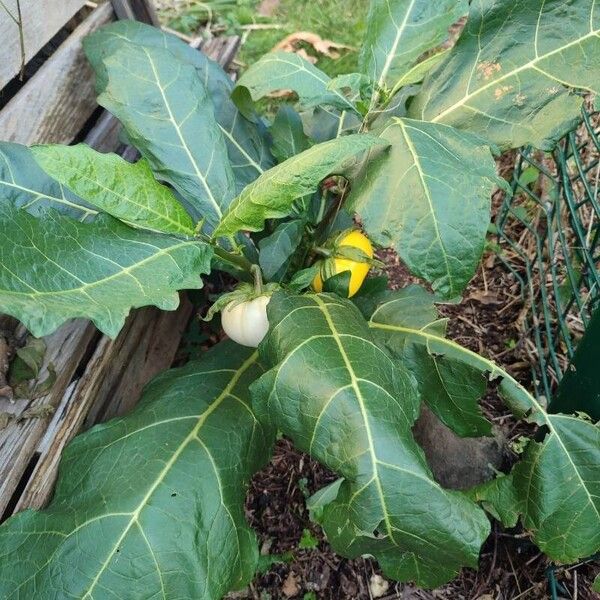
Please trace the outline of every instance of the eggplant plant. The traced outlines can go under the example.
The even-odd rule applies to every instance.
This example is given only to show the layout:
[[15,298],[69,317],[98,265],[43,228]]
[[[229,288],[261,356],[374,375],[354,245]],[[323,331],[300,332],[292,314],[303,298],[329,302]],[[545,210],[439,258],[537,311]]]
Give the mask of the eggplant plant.
[[[480,549],[490,532],[490,515],[510,527],[520,521],[535,543],[555,562],[572,562],[600,550],[600,428],[580,415],[552,414],[503,368],[447,338],[435,304],[459,298],[480,262],[489,223],[492,191],[506,185],[497,174],[493,153],[530,143],[547,151],[579,121],[583,95],[600,89],[600,3],[584,0],[372,0],[357,72],[331,78],[296,54],[273,52],[248,68],[235,87],[218,65],[171,35],[137,22],[115,22],[87,37],[84,48],[97,77],[98,102],[121,121],[125,138],[142,156],[135,164],[84,146],[0,144],[0,310],[21,320],[35,337],[48,334],[70,318],[88,318],[109,337],[117,335],[131,309],[148,305],[175,310],[180,290],[200,288],[210,269],[225,270],[241,283],[217,301],[211,312],[223,311],[225,328],[248,348],[228,339],[195,361],[157,376],[131,414],[94,427],[73,440],[64,451],[54,498],[45,510],[20,512],[0,527],[0,597],[8,599],[218,598],[252,580],[258,561],[257,539],[243,516],[249,478],[267,463],[278,431],[340,477],[311,498],[331,547],[345,557],[373,556],[389,578],[433,588],[453,578],[463,566],[476,567]],[[489,436],[492,427],[477,404],[492,380],[514,415],[540,427],[511,472],[464,492],[445,489],[435,480],[411,429],[424,403],[460,437]],[[364,278],[374,263],[373,246],[392,248],[423,285],[390,291],[382,277]],[[281,106],[273,119],[257,114],[256,101],[281,88],[296,93],[297,104]],[[452,49],[442,49],[450,26],[468,13],[465,28]]]

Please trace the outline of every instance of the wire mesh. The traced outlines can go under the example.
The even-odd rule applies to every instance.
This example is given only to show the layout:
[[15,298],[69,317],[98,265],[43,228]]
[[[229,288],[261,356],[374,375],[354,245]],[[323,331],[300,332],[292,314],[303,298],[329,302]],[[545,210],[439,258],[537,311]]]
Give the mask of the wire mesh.
[[600,115],[585,107],[581,126],[566,136],[551,154],[530,147],[522,149],[517,156],[512,183],[513,195],[504,199],[496,221],[500,246],[500,258],[518,282],[524,306],[519,323],[522,333],[521,343],[527,352],[531,366],[536,395],[549,401],[564,373],[600,299],[600,199],[598,194],[600,185]]

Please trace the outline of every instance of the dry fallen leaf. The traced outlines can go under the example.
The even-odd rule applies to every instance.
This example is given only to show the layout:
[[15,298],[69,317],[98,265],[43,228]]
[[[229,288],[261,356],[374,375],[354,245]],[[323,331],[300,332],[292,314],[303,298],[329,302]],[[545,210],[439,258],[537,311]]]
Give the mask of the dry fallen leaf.
[[289,598],[297,595],[300,591],[300,587],[297,581],[295,574],[291,571],[290,571],[282,586],[281,590],[284,595]]
[[495,293],[491,292],[486,292],[483,290],[477,290],[479,291],[474,291],[466,297],[466,300],[473,300],[479,302],[484,305],[488,305],[501,304],[502,302]]
[[374,573],[371,577],[369,583],[369,588],[372,598],[379,598],[385,595],[389,588],[389,582],[379,575]]
[[[299,31],[289,35],[278,43],[273,49],[273,51],[281,51],[297,53],[305,59],[307,55],[306,50],[297,46],[303,42],[312,46],[316,52],[333,59],[336,59],[340,57],[338,50],[345,49],[352,49],[350,46],[334,42],[331,40],[321,38],[319,35],[311,32]],[[311,62],[316,62],[315,58],[311,56]]]

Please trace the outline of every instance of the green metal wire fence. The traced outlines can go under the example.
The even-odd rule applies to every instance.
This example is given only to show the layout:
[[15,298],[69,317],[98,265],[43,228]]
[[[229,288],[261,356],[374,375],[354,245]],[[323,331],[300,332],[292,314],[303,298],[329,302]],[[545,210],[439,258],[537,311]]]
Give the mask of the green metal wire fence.
[[580,127],[566,136],[551,154],[532,148],[525,148],[518,153],[512,182],[513,196],[504,200],[496,220],[501,259],[519,284],[524,307],[520,324],[522,336],[520,341],[528,355],[537,397],[550,401],[566,371],[600,301],[600,114],[592,112],[588,107],[583,110],[583,121]]

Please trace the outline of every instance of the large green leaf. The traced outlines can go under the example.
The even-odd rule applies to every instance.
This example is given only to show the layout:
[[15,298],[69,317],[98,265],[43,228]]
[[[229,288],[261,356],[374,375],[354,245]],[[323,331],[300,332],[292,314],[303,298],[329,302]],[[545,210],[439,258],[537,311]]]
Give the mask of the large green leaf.
[[345,556],[373,555],[389,577],[401,580],[414,580],[421,586],[436,586],[452,578],[463,565],[476,566],[480,546],[489,533],[489,523],[484,514],[460,492],[445,490],[433,480],[422,451],[412,437],[411,428],[419,413],[419,401],[413,377],[374,343],[365,320],[350,302],[331,295],[288,296],[279,293],[272,298],[268,308],[271,330],[260,349],[266,366],[274,366],[252,387],[253,401],[258,415],[270,420],[301,449],[308,452],[343,478],[336,495],[324,508],[322,521],[329,541],[335,550]]
[[458,18],[467,13],[468,8],[467,0],[439,0],[435,2],[428,0],[373,0],[370,4],[365,39],[361,49],[359,61],[361,70],[380,86],[398,90],[398,83],[417,63],[419,58],[428,50],[438,45],[448,37],[448,29]]
[[593,0],[474,0],[471,4],[469,19],[465,30],[447,60],[427,78],[424,86],[411,109],[411,116],[448,124],[486,136],[490,141],[502,148],[516,147],[530,143],[547,150],[577,122],[582,101],[564,86],[587,89],[597,94],[600,90],[600,6]]
[[212,249],[205,243],[136,230],[107,215],[98,216],[93,223],[81,223],[52,211],[44,212],[37,218],[4,202],[0,204],[0,311],[20,319],[35,336],[45,336],[70,318],[82,317],[91,319],[99,329],[108,335],[115,336],[121,328],[131,308],[154,305],[165,310],[175,310],[179,303],[178,290],[202,287],[201,273],[209,273]]
[[180,61],[191,64],[196,70],[207,91],[213,106],[216,120],[226,142],[229,158],[235,176],[237,193],[274,163],[269,151],[265,129],[259,121],[253,122],[242,116],[230,97],[233,87],[233,82],[218,64],[199,51],[191,47],[175,36],[140,22],[123,20],[112,23],[87,37],[84,42],[86,54],[96,72],[98,92],[103,92],[109,78],[103,61],[116,51],[127,52],[127,46],[132,44],[169,50]]
[[395,357],[407,365],[418,381],[422,398],[436,415],[449,427],[461,436],[481,436],[491,434],[491,425],[483,416],[477,402],[486,391],[486,381],[480,369],[429,350],[428,346],[396,330],[376,329],[377,324],[385,324],[388,320],[396,325],[417,330],[431,331],[444,339],[446,322],[439,319],[433,296],[416,284],[397,291],[380,293],[368,302],[359,298],[358,303],[374,328],[375,337],[387,347]]
[[50,176],[97,208],[134,226],[161,232],[192,236],[194,232],[194,225],[191,218],[170,189],[156,181],[146,160],[142,159],[135,164],[131,164],[115,154],[102,154],[83,144],[75,146],[50,145],[33,147],[32,152],[35,159]]
[[478,370],[492,380],[499,380],[498,390],[516,416],[543,426],[541,441],[530,440],[521,459],[509,476],[504,476],[484,485],[473,493],[474,497],[483,502],[508,525],[514,525],[521,513],[525,527],[532,532],[533,539],[547,555],[558,562],[573,562],[600,550],[600,430],[597,424],[570,416],[548,414],[543,406],[507,372],[489,360],[444,337],[443,326],[431,313],[433,297],[423,292],[419,293],[400,292],[393,294],[381,303],[372,314],[369,324],[378,341],[396,357],[402,360],[407,346],[421,346],[435,362],[443,358],[453,364],[460,364]]
[[530,440],[520,460],[509,474],[484,485],[474,493],[474,497],[482,502],[508,526],[513,526],[520,514],[525,528],[533,533],[533,538],[542,551],[557,562],[572,563],[600,551],[600,426],[572,416],[547,414],[545,420],[548,431],[542,441]]
[[327,87],[331,80],[325,73],[297,54],[280,51],[275,51],[267,54],[248,68],[237,83],[236,89],[245,88],[249,91],[251,98],[256,101],[272,92],[280,90],[292,90],[297,94],[301,104],[306,107],[322,104],[356,112],[354,105],[338,90],[331,90]]
[[7,142],[0,142],[0,198],[35,215],[49,208],[53,208],[62,213],[83,220],[93,217],[97,212],[65,187],[47,175],[39,166],[33,157],[29,148],[18,144]]
[[375,241],[385,246],[393,245],[406,265],[417,275],[431,282],[435,290],[447,297],[459,295],[474,273],[481,257],[490,216],[491,195],[494,188],[504,183],[496,174],[495,165],[489,149],[480,139],[448,126],[405,119],[393,118],[380,136],[391,143],[390,151],[368,165],[363,176],[353,189],[348,206],[362,217],[364,228]]
[[258,558],[257,542],[244,517],[244,501],[249,477],[267,460],[272,435],[258,423],[249,404],[248,386],[261,372],[254,353],[228,342],[213,349],[198,361],[160,375],[147,387],[138,407],[130,414],[93,428],[70,443],[63,454],[56,494],[48,508],[40,512],[28,510],[9,519],[0,529],[0,598],[43,600],[70,598],[102,600],[155,598],[188,600],[219,599],[230,590],[247,584],[254,574]]
[[375,145],[381,147],[385,142],[377,137],[369,134],[354,134],[316,145],[272,168],[247,187],[230,205],[214,233],[215,236],[230,236],[241,230],[258,231],[263,228],[265,219],[283,217],[290,213],[293,201],[315,191],[326,176],[333,174],[343,174],[352,162],[356,163],[356,156]]
[[106,57],[102,63],[106,73],[106,84],[98,99],[99,103],[115,115],[123,124],[130,142],[138,148],[159,178],[169,182],[180,193],[196,219],[204,218],[209,231],[218,223],[224,209],[235,195],[236,189],[223,134],[215,119],[212,101],[194,66],[182,60],[164,48],[128,44]]

